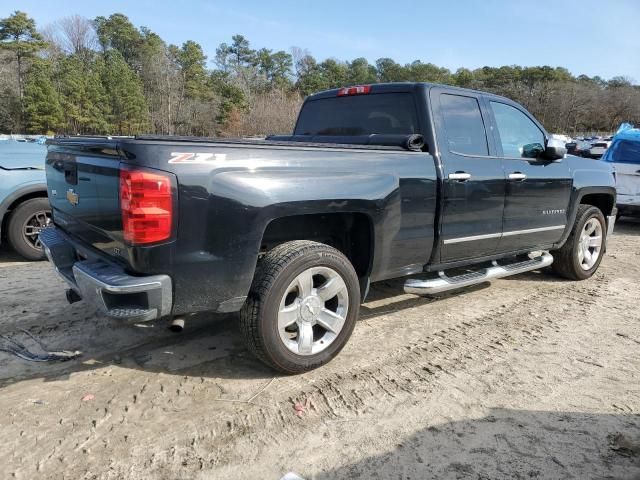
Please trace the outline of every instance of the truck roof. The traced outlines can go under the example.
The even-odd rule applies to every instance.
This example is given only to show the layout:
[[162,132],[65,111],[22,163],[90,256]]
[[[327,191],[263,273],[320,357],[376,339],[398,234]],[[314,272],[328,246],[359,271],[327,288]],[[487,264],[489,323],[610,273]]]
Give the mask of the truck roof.
[[[464,92],[476,94],[480,94],[513,102],[512,100],[489,92],[465,88],[449,85],[425,82],[390,82],[388,83],[376,83],[368,84],[371,88],[371,93],[413,92],[420,89],[429,90],[435,87],[458,92]],[[313,100],[325,98],[335,97],[342,87],[318,92],[308,96],[306,100]]]

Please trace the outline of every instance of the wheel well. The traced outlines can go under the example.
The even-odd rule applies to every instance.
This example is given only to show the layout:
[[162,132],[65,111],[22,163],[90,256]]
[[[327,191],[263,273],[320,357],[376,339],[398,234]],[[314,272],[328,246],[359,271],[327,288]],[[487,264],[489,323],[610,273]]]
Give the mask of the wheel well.
[[0,225],[2,234],[4,236],[11,212],[16,208],[22,203],[28,200],[36,198],[47,198],[47,193],[46,189],[29,192],[13,200],[11,204],[7,208],[4,212]]
[[582,197],[581,202],[582,204],[586,204],[594,206],[600,209],[603,213],[606,216],[610,215],[613,209],[614,205],[614,197],[608,194],[604,193],[597,193],[593,194],[589,194]]
[[329,245],[341,251],[351,262],[356,272],[360,278],[367,277],[370,272],[372,260],[373,244],[372,222],[366,214],[356,213],[333,213],[329,214],[316,214],[281,217],[270,222],[265,230],[261,245],[261,251],[265,252],[280,244],[294,240],[308,240],[315,241]]

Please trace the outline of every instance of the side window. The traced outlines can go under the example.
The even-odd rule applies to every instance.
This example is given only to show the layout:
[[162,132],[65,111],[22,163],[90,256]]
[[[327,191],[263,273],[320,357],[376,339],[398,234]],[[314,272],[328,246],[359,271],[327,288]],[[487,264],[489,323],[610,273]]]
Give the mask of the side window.
[[[538,144],[544,149],[544,134],[532,120],[519,110],[509,105],[492,101],[490,103],[495,118],[503,152],[503,156],[508,157],[522,157],[525,150],[526,145]],[[523,156],[530,156],[527,153]]]
[[479,104],[476,98],[449,94],[440,94],[440,100],[441,110],[444,122],[448,144],[448,151],[470,155],[488,155],[488,147],[485,128],[480,109]]

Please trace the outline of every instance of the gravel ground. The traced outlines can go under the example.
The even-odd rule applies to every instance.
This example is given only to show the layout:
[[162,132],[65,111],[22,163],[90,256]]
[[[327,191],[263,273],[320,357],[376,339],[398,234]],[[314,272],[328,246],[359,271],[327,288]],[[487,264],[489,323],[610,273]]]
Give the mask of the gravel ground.
[[0,405],[3,440],[0,450],[1,478],[112,479],[202,479],[235,478],[278,479],[291,470],[306,479],[383,478],[578,478],[640,479],[640,221],[623,219],[611,240],[609,251],[598,273],[587,282],[564,282],[545,272],[533,272],[437,298],[422,298],[402,293],[401,280],[375,285],[351,340],[337,359],[320,370],[293,377],[277,376],[252,358],[242,346],[236,316],[193,318],[183,334],[171,334],[162,324],[140,329],[100,317],[83,303],[67,305],[62,284],[47,263],[23,263],[4,249],[0,253],[0,332],[7,334],[26,327],[53,349],[82,349],[83,357],[66,363],[28,363],[0,352]]

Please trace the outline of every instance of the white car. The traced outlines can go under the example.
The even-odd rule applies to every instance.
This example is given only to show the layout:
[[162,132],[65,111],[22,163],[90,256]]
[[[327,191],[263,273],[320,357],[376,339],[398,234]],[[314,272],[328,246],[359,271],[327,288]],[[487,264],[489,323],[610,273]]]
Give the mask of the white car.
[[566,144],[572,142],[573,140],[572,138],[566,135],[562,134],[551,134],[551,137],[560,141]]
[[584,157],[597,159],[601,158],[610,146],[612,142],[603,140],[599,140],[592,142],[590,147],[582,153]]
[[620,215],[640,215],[640,129],[634,128],[623,131],[615,136],[611,145],[603,155],[602,160],[612,163],[615,169],[616,173],[617,207]]

